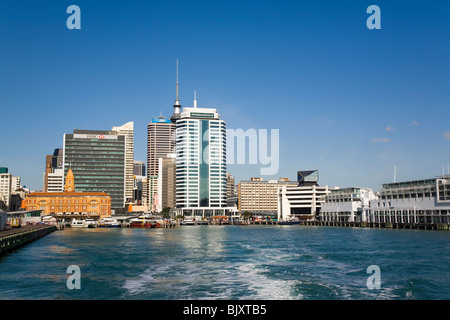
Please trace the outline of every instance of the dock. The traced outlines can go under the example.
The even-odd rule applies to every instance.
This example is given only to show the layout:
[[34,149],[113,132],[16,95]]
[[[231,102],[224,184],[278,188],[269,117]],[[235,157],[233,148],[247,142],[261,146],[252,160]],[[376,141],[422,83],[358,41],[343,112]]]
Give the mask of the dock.
[[309,221],[304,223],[305,225],[326,226],[351,227],[379,228],[398,229],[408,229],[431,230],[450,230],[449,224],[443,223],[406,223],[384,222],[349,222],[327,221]]
[[0,231],[0,256],[9,251],[40,238],[58,229],[55,225],[28,225],[17,228],[11,228],[4,230]]

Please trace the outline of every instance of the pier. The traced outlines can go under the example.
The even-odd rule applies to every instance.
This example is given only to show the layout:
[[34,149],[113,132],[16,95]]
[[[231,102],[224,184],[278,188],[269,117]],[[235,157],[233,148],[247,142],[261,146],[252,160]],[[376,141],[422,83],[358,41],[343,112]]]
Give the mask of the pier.
[[13,249],[40,238],[58,229],[55,225],[28,225],[17,228],[13,228],[0,231],[0,256],[9,251]]
[[327,221],[308,221],[303,223],[304,225],[327,226],[352,227],[382,228],[403,229],[409,229],[432,230],[450,230],[449,224],[443,223],[405,223],[383,222],[349,222]]

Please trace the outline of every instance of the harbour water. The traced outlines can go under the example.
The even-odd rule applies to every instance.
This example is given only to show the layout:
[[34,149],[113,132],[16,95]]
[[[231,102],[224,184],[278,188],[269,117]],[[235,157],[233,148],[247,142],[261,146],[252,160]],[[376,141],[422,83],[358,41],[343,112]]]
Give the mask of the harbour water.
[[[124,228],[68,229],[54,232],[25,246],[15,250],[0,258],[0,299],[78,299],[101,300],[118,299],[131,300],[140,299],[161,300],[209,299],[250,300],[317,300],[378,299],[399,300],[410,299],[431,300],[450,299],[450,231],[405,230],[308,226],[185,226],[172,229],[136,229]],[[67,280],[71,275],[66,269],[73,264],[80,268],[81,289],[68,289]],[[369,289],[366,281],[372,274],[367,272],[367,267],[377,265],[380,271],[380,288]]]

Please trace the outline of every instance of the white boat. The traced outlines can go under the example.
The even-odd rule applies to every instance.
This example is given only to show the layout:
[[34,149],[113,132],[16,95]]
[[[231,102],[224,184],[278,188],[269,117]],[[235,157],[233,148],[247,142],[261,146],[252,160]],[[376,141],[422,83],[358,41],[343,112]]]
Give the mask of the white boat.
[[194,217],[190,216],[186,216],[181,222],[182,225],[195,225],[195,221]]
[[86,221],[81,219],[73,219],[71,223],[70,222],[70,227],[75,228],[86,228],[89,226],[86,223]]
[[106,218],[101,219],[99,225],[99,227],[110,227],[108,228],[115,227],[120,227],[120,225],[118,221],[116,219],[108,217],[104,217]]
[[96,228],[98,226],[98,222],[96,220],[92,219],[86,219],[85,222],[88,228]]

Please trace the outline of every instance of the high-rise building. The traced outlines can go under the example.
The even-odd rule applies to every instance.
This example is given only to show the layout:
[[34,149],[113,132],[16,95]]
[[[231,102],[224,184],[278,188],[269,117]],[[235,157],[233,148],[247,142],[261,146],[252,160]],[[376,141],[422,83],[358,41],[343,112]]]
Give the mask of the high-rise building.
[[17,191],[21,189],[20,181],[20,177],[14,176],[8,172],[8,168],[4,167],[0,167],[0,209],[10,210],[12,206],[12,198],[13,194]]
[[[64,180],[64,176],[59,169],[62,169],[63,157],[63,148],[58,148],[54,150],[53,155],[46,155],[45,171],[43,175],[43,191],[46,192],[48,191],[49,177],[50,173],[52,175],[52,179],[56,179],[55,178]],[[63,190],[55,190],[55,186],[53,184],[52,191],[61,191]]]
[[158,200],[157,207],[157,211],[161,211],[163,209],[168,207],[173,209],[176,205],[176,167],[175,154],[170,154],[165,158],[159,158],[158,190],[161,190],[159,194],[160,196]]
[[54,169],[53,172],[45,174],[46,184],[44,191],[45,192],[62,192],[64,188],[64,170],[62,169]]
[[133,182],[134,160],[134,122],[132,121],[120,126],[114,126],[111,131],[116,131],[120,135],[125,136],[125,200],[127,203],[133,201]]
[[119,135],[117,131],[81,130],[74,130],[72,134],[64,134],[64,158],[63,163],[65,177],[70,169],[72,169],[77,185],[78,191],[95,192],[105,192],[111,196],[111,207],[115,214],[123,210],[125,206],[125,148],[126,140],[125,135]]
[[11,173],[8,173],[8,169],[6,168],[2,168],[0,175],[0,201],[2,198],[3,205],[0,204],[0,209],[2,209],[9,210],[10,201],[11,189],[12,177]]
[[198,215],[206,217],[227,214],[227,203],[226,194],[227,190],[226,153],[226,124],[214,108],[197,108],[197,100],[194,98],[194,108],[185,108],[176,122],[176,202],[177,210],[185,216]]
[[144,176],[146,175],[146,171],[145,162],[143,161],[136,161],[135,159],[133,169],[133,175],[140,176]]
[[162,115],[157,118],[154,118],[148,125],[147,156],[147,169],[148,201],[149,209],[153,211],[157,210],[157,203],[161,197],[159,188],[158,187],[159,163],[159,158],[167,158],[167,155],[174,152],[175,142],[175,125],[169,119],[165,119]]

